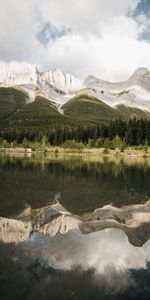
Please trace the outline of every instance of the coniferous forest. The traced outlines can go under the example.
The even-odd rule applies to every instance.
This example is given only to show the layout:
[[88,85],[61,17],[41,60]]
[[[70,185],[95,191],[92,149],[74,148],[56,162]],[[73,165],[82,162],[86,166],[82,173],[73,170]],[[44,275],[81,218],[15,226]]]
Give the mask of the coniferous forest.
[[31,142],[40,142],[45,137],[46,142],[53,146],[57,146],[62,145],[65,141],[73,140],[77,142],[81,142],[86,145],[88,144],[92,147],[107,147],[111,146],[111,141],[115,139],[115,137],[119,137],[124,144],[128,146],[137,145],[135,146],[144,145],[150,145],[150,120],[144,119],[137,119],[135,118],[128,121],[123,121],[120,119],[106,123],[95,124],[83,122],[68,122],[64,122],[62,117],[58,123],[54,122],[50,124],[45,124],[40,127],[40,122],[37,124],[29,124],[30,126],[12,126],[7,127],[1,126],[0,131],[0,137],[1,141],[5,140],[9,143],[15,142],[19,144],[23,143],[24,139]]

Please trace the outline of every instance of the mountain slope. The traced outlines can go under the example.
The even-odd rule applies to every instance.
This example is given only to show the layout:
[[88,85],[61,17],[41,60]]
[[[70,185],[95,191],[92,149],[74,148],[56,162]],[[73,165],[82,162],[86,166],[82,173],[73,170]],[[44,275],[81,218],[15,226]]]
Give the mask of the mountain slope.
[[65,104],[62,107],[64,111],[64,115],[65,114],[71,117],[87,119],[106,120],[116,119],[118,116],[118,115],[115,109],[112,108],[94,97],[90,97],[87,95],[82,94],[75,97],[70,100]]
[[36,97],[35,101],[31,103],[25,105],[20,108],[20,110],[16,111],[7,121],[9,125],[14,126],[24,126],[22,127],[29,126],[44,126],[49,123],[50,123],[52,119],[58,119],[59,117],[62,118],[62,117],[58,112],[51,102],[49,100],[42,97]]
[[116,106],[117,111],[120,113],[120,117],[124,120],[128,120],[134,118],[139,119],[143,118],[144,119],[149,119],[150,117],[150,112],[141,110],[141,109],[134,107],[130,107],[123,105],[119,104],[121,105]]
[[47,122],[52,122],[52,118],[55,118],[55,124],[60,119],[66,122],[70,122],[73,119],[87,120],[91,122],[96,122],[113,120],[117,118],[121,118],[127,120],[134,117],[139,118],[150,118],[150,72],[145,68],[141,68],[135,71],[133,75],[127,80],[123,82],[115,83],[110,82],[99,79],[93,76],[88,76],[83,82],[70,74],[66,74],[62,71],[58,69],[50,70],[46,72],[39,72],[35,66],[27,63],[19,62],[12,62],[10,63],[0,63],[0,118],[2,121],[9,118],[9,122],[28,123],[30,118],[40,124],[40,119],[44,120],[44,115]]
[[19,90],[12,88],[5,88],[0,87],[0,119],[2,119],[2,120],[8,117],[18,110],[19,109],[28,102],[29,99],[28,99],[27,95],[23,92]]
[[117,105],[122,104],[131,107],[136,107],[143,110],[149,110],[150,112],[150,72],[145,68],[139,68],[139,69],[135,71],[133,75],[126,81],[117,83],[114,83],[102,80],[97,78],[93,76],[88,76],[85,80],[83,84],[88,93],[92,93],[96,97],[111,106],[114,107]]
[[[9,63],[0,63],[0,86],[14,86],[14,85],[18,86],[28,93],[29,98],[33,101],[36,97],[36,89],[38,88],[45,97],[56,102],[57,103],[61,99],[63,103],[66,101],[66,97],[70,95],[78,90],[82,88],[82,82],[70,74],[66,74],[62,71],[60,69],[56,69],[50,70],[46,72],[39,72],[35,66],[27,63],[21,62],[13,62]],[[65,99],[61,98],[65,97]]]
[[128,120],[135,117],[138,119],[141,118],[150,118],[150,114],[148,111],[144,111],[137,108],[129,107],[128,107],[124,105],[119,105],[114,108],[111,107],[100,100],[92,96],[90,96],[86,94],[82,94],[76,96],[70,100],[65,104],[62,107],[64,111],[64,114],[73,118],[78,118],[87,119],[107,122],[105,121],[114,120],[120,118],[124,120]]
[[72,93],[74,91],[81,89],[82,85],[82,82],[78,79],[77,79],[73,76],[69,74],[65,74],[64,72],[59,69],[55,69],[47,72],[41,73],[41,79],[46,82],[50,84],[49,85],[54,87],[63,93],[66,94]]
[[53,102],[37,93],[35,100],[31,102],[27,95],[23,92],[19,90],[12,87],[6,88],[0,87],[0,120],[1,125],[10,127],[26,127],[38,126],[42,128],[51,124],[55,124],[55,126],[59,126],[59,124],[74,124],[78,125],[80,123],[84,124],[84,122],[93,123],[109,122],[110,120],[114,120],[120,118],[123,120],[128,120],[133,117],[140,118],[150,118],[150,113],[136,108],[131,108],[123,105],[119,105],[115,108],[113,108],[96,98],[89,96],[85,94],[80,94],[72,98],[66,103],[62,107],[63,115],[59,112]]

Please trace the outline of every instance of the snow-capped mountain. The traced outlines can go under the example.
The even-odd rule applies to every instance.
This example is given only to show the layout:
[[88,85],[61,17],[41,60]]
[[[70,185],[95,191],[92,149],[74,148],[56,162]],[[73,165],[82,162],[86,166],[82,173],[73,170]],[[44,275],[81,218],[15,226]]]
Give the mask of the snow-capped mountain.
[[74,91],[81,89],[82,85],[81,81],[77,79],[71,75],[70,74],[66,74],[62,71],[59,69],[55,69],[44,73],[41,73],[42,82],[43,81],[47,82],[52,85],[51,86],[55,87],[59,90],[65,93],[66,94],[72,93]]
[[27,63],[19,62],[12,62],[10,63],[0,63],[0,86],[17,86],[25,90],[29,96],[31,101],[33,101],[37,94],[37,93],[44,96],[50,100],[57,102],[61,99],[60,103],[63,103],[69,98],[79,90],[80,90],[82,86],[82,82],[73,76],[69,74],[65,74],[64,72],[59,69],[50,70],[46,72],[39,72],[37,68],[33,65]]
[[117,83],[113,83],[99,79],[93,76],[88,76],[85,80],[83,84],[84,86],[84,92],[88,93],[89,95],[91,94],[97,98],[100,99],[107,104],[113,107],[119,105],[119,104],[123,104],[130,107],[136,107],[145,110],[150,110],[150,71],[149,71],[145,68],[138,68],[134,73],[127,81]]
[[34,101],[37,95],[42,96],[52,101],[60,109],[62,105],[76,95],[85,94],[89,96],[93,96],[98,99],[99,99],[110,106],[115,107],[120,104],[123,104],[129,107],[135,107],[144,110],[150,110],[150,71],[145,68],[140,68],[134,72],[132,76],[124,82],[114,83],[102,80],[90,75],[82,82],[82,81],[69,74],[66,74],[59,69],[50,70],[46,72],[39,72],[35,66],[27,63],[19,62],[13,62],[9,63],[0,63],[0,86],[14,86],[17,88],[22,89],[28,94],[30,101]]
[[0,63],[0,83],[4,83],[7,85],[16,85],[31,84],[35,84],[36,86],[37,80],[37,71],[35,66],[27,63],[24,63],[13,62],[9,63]]

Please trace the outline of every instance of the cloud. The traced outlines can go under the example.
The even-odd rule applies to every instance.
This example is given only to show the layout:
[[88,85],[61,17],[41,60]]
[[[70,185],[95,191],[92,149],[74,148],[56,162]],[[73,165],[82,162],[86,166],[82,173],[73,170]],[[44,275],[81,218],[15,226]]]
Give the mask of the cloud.
[[38,0],[37,4],[38,8],[39,15],[41,22],[47,20],[51,19],[51,22],[57,27],[62,26],[60,25],[65,24],[70,28],[71,28],[74,33],[82,35],[83,34],[95,34],[99,35],[103,30],[105,26],[113,16],[117,16],[126,15],[130,12],[135,8],[139,1],[140,0],[113,0],[115,1],[107,0],[103,1],[103,0],[69,0],[54,0],[49,1],[45,0],[41,3],[42,2]]
[[[75,232],[64,235],[59,235],[51,239],[49,239],[45,236],[18,244],[0,244],[0,294],[2,299],[29,299],[84,299],[117,299],[149,299],[150,291],[149,281],[150,271],[150,263],[146,262],[143,256],[149,260],[150,243],[139,249],[129,245],[123,233],[114,229],[109,229],[98,233],[86,235],[80,235]],[[55,256],[55,263],[53,258]]]
[[124,80],[137,68],[141,66],[150,68],[149,56],[150,46],[149,40],[147,36],[150,25],[147,16],[143,13],[139,11],[135,15],[135,10],[140,0],[77,0],[50,0],[41,0],[14,0],[10,1],[6,0],[1,0],[0,7],[0,18],[1,20],[0,33],[1,46],[0,51],[0,60],[8,61],[15,60],[27,61],[37,65],[40,69],[57,68],[62,68],[65,72],[69,72],[81,78],[91,74],[112,81]]
[[38,257],[42,260],[46,262],[49,266],[53,266],[55,269],[68,270],[72,269],[75,265],[81,266],[82,269],[86,270],[90,268],[92,269],[94,268],[98,274],[107,273],[107,268],[114,267],[118,270],[124,270],[146,268],[146,262],[149,258],[150,244],[149,240],[142,248],[135,247],[129,243],[128,239],[124,232],[120,230],[112,228],[102,230],[102,231],[84,235],[77,231],[71,232],[65,235],[59,235],[52,239],[46,239],[45,237],[35,233],[31,237],[28,243],[28,245],[24,244],[24,246],[28,248],[29,252],[32,253],[33,257]]

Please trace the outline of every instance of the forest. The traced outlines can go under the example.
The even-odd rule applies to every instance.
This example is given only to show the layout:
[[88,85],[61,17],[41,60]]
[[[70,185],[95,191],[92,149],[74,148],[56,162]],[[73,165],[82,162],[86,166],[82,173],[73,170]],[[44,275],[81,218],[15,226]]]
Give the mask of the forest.
[[26,144],[26,147],[29,142],[35,143],[37,142],[41,142],[44,140],[46,144],[53,146],[57,146],[62,145],[68,141],[74,141],[78,143],[83,143],[83,145],[87,145],[98,148],[101,147],[113,147],[112,142],[117,139],[120,141],[120,145],[133,146],[143,146],[145,145],[150,146],[150,120],[146,119],[138,119],[134,118],[128,121],[122,121],[121,119],[117,119],[108,123],[104,123],[96,124],[98,123],[74,122],[70,123],[64,122],[60,119],[60,123],[52,122],[44,126],[40,126],[40,122],[35,124],[34,123],[29,126],[7,126],[9,127],[1,126],[0,129],[0,143],[4,146],[8,144],[17,145],[22,144]]

